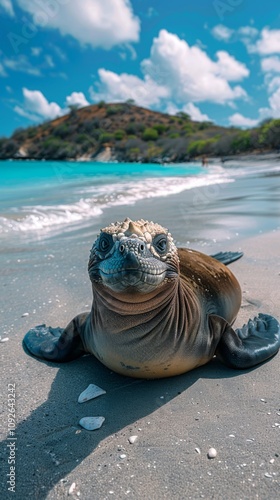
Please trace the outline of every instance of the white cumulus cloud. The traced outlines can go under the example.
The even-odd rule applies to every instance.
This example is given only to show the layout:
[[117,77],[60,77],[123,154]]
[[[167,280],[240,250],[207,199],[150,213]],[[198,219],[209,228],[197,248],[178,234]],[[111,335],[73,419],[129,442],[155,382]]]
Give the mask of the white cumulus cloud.
[[225,26],[226,25],[219,24],[214,27],[211,32],[213,36],[219,40],[228,41],[230,39],[234,32],[235,31],[231,29]]
[[144,73],[149,76],[160,84],[167,86],[176,100],[184,101],[189,100],[193,102],[206,101],[210,101],[222,104],[237,98],[244,98],[246,94],[245,90],[238,86],[232,88],[229,84],[227,80],[236,81],[242,79],[250,73],[244,64],[239,62],[225,51],[219,51],[217,54],[217,61],[213,61],[202,49],[196,46],[189,46],[187,42],[181,39],[176,35],[172,34],[165,30],[161,30],[158,37],[153,40],[150,57],[142,62],[142,69]]
[[257,36],[258,34],[258,30],[252,26],[243,26],[238,29],[238,33],[243,36],[245,36],[252,37],[252,38]]
[[72,94],[66,97],[66,104],[68,107],[74,105],[75,105],[78,107],[84,107],[89,105],[90,104],[87,100],[83,92],[72,92]]
[[62,109],[57,103],[48,101],[41,91],[37,90],[30,90],[24,87],[23,90],[24,102],[22,106],[16,106],[14,109],[17,113],[27,117],[33,120],[48,119],[53,119],[66,113],[67,111]]
[[280,86],[271,96],[269,99],[269,101],[271,112],[271,116],[273,116],[275,118],[279,118],[280,116]]
[[124,73],[122,74],[117,74],[111,71],[104,69],[99,69],[98,71],[100,82],[90,88],[90,93],[91,99],[95,102],[102,100],[113,102],[124,101],[128,99],[133,99],[138,104],[147,107],[159,104],[162,98],[167,98],[169,94],[168,88],[158,84],[148,76],[146,76],[142,79],[136,76]]
[[280,76],[275,76],[277,77],[271,78],[273,79],[268,82],[268,88],[267,86],[268,92],[272,93],[273,92],[279,88],[280,88]]
[[0,0],[0,7],[2,7],[6,12],[6,13],[12,17],[14,17],[14,11],[13,7],[12,2],[11,0]]
[[140,21],[134,14],[129,0],[84,0],[78,3],[74,0],[49,2],[44,2],[44,0],[17,0],[19,6],[32,15],[34,24],[43,27],[59,29],[62,35],[70,35],[83,44],[109,49],[115,45],[127,42],[137,42],[139,38],[140,25]]
[[258,119],[254,119],[248,118],[239,113],[235,113],[229,117],[229,121],[230,125],[247,128],[249,127],[253,127],[257,125],[259,121]]
[[188,103],[188,104],[184,106],[183,111],[184,111],[189,114],[192,120],[200,122],[203,121],[210,121],[210,120],[207,114],[203,114],[197,106],[196,106],[192,103]]
[[165,30],[161,30],[158,37],[154,38],[150,53],[150,58],[142,61],[141,66],[143,78],[126,73],[118,74],[103,68],[99,69],[99,82],[90,88],[91,99],[95,102],[99,100],[116,101],[131,98],[135,100],[138,105],[149,106],[163,104],[167,107],[171,101],[182,108],[187,102],[197,102],[208,101],[223,104],[231,104],[233,100],[247,97],[245,90],[239,85],[232,87],[228,82],[241,80],[249,75],[247,67],[225,51],[217,51],[216,60],[212,60],[205,51],[196,46],[189,46],[187,42]]
[[279,73],[280,71],[280,58],[277,56],[269,56],[271,57],[266,57],[261,60],[261,67],[264,72],[277,73]]
[[261,36],[254,46],[254,51],[260,54],[261,55],[267,55],[271,54],[280,53],[280,30],[275,29],[273,30],[267,29],[269,28],[264,28],[261,32]]
[[236,30],[229,28],[225,25],[219,24],[214,27],[211,31],[211,34],[217,39],[221,41],[228,42],[233,42],[241,41],[246,47],[249,53],[256,52],[255,44],[255,40],[259,33],[259,32],[255,27],[251,26],[242,26]]
[[25,117],[32,121],[51,120],[63,115],[69,113],[71,105],[77,105],[78,108],[90,105],[83,92],[74,92],[66,97],[65,108],[60,107],[56,102],[49,102],[40,90],[30,90],[26,88],[22,88],[24,100],[22,104],[14,106],[14,111],[20,115]]
[[217,74],[222,77],[229,81],[237,81],[241,80],[249,75],[249,71],[244,63],[239,62],[226,51],[217,51],[217,58],[218,59],[217,66]]

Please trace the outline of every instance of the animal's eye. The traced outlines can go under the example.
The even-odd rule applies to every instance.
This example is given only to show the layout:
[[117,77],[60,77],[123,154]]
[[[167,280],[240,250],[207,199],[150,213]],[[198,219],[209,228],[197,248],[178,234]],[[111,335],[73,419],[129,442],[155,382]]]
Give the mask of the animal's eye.
[[167,239],[166,235],[162,235],[162,234],[156,236],[153,241],[153,244],[156,250],[159,254],[163,254],[166,253],[167,247]]
[[98,246],[99,251],[104,252],[104,253],[109,251],[111,249],[113,242],[112,236],[105,233],[103,233],[100,237],[99,241]]

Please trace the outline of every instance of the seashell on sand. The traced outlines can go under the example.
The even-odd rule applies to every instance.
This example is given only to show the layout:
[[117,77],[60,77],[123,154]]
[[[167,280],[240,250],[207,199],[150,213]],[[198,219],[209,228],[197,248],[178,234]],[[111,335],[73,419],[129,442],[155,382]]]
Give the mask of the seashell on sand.
[[84,417],[79,421],[79,425],[85,429],[90,431],[99,429],[101,427],[105,420],[105,418],[101,416],[97,416],[99,417]]
[[93,384],[90,384],[80,395],[78,399],[79,404],[80,403],[83,403],[87,401],[95,398],[101,395],[106,393],[106,391],[97,386]]

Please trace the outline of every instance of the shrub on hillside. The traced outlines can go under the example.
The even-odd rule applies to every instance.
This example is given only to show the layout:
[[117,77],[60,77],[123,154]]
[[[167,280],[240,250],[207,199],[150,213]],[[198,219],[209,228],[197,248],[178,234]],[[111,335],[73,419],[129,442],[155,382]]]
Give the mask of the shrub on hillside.
[[158,138],[158,131],[153,128],[146,128],[143,133],[143,139],[146,141],[153,140],[157,140]]
[[115,139],[119,141],[123,139],[125,136],[125,131],[121,129],[119,129],[115,131],[114,134]]
[[251,132],[248,130],[244,131],[242,131],[237,134],[233,139],[231,144],[231,148],[233,152],[234,153],[238,153],[245,152],[249,150],[251,146]]
[[117,106],[108,106],[106,110],[107,117],[108,116],[109,116],[122,112],[123,108],[123,107],[119,105],[120,106],[115,105]]
[[213,150],[213,147],[216,142],[216,139],[208,139],[206,140],[197,140],[190,143],[188,147],[187,151],[190,156],[190,157],[194,157],[198,155],[205,154],[211,154]]
[[167,127],[163,124],[156,124],[154,125],[153,126],[153,127],[160,135],[166,131]]
[[111,142],[114,138],[114,134],[106,132],[102,133],[99,137],[99,141],[103,144],[107,142]]
[[62,138],[62,139],[65,138],[69,135],[69,127],[68,123],[63,123],[54,128],[53,133],[53,135]]
[[266,123],[262,126],[260,131],[259,140],[261,146],[269,147],[279,149],[280,147],[280,119],[273,119]]
[[18,143],[12,139],[8,139],[8,140],[5,139],[1,141],[0,152],[0,156],[3,158],[11,158],[17,153],[18,149]]

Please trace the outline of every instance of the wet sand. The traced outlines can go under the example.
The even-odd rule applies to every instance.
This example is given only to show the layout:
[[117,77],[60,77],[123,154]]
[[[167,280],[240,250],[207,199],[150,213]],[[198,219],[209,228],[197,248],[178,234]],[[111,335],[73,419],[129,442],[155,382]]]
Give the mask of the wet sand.
[[[156,381],[145,381],[126,378],[113,373],[89,356],[63,365],[41,362],[27,355],[22,348],[21,341],[26,331],[34,325],[44,323],[63,326],[76,314],[90,308],[91,291],[86,268],[90,242],[93,232],[88,230],[79,240],[69,234],[60,239],[32,245],[24,252],[19,248],[6,259],[1,278],[2,302],[2,337],[9,337],[8,341],[0,344],[2,363],[2,441],[1,446],[3,491],[1,498],[68,499],[69,488],[76,482],[72,498],[93,499],[122,498],[189,499],[274,499],[279,496],[280,478],[280,448],[279,429],[280,419],[279,385],[280,355],[252,370],[234,371],[214,360],[205,366],[178,377]],[[235,325],[240,326],[260,311],[279,316],[280,292],[280,231],[276,231],[245,239],[229,234],[215,242],[212,238],[200,240],[203,229],[197,228],[197,237],[192,230],[191,244],[208,253],[222,249],[243,250],[246,256],[230,266],[242,285],[243,303]],[[8,384],[16,384],[16,493],[8,492],[7,475],[9,470],[7,440],[8,416]],[[95,383],[108,391],[105,395],[81,405],[76,400],[89,383]],[[102,415],[107,419],[100,430],[91,432],[81,429],[77,423],[82,416]],[[168,213],[160,215],[160,221],[172,228],[171,221],[176,209],[170,200]],[[174,235],[181,244],[186,244],[188,237],[180,228],[181,221],[177,216]],[[217,457],[211,460],[206,456],[210,447],[217,449]],[[134,445],[127,442],[130,435],[139,436]],[[143,208],[143,218],[150,209],[148,203]],[[139,210],[136,205],[131,211],[133,216]]]

